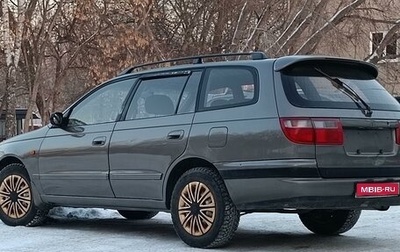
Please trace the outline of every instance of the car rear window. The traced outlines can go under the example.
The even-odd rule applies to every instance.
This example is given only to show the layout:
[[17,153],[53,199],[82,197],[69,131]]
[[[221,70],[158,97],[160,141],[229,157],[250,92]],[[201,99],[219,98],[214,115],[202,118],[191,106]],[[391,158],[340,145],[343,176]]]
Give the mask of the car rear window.
[[332,77],[337,78],[349,86],[374,110],[400,110],[400,105],[385,89],[365,67],[365,69],[353,64],[341,62],[302,62],[291,66],[283,70],[281,73],[284,90],[289,102],[295,106],[302,107],[329,108],[347,109],[352,108],[357,109],[357,105],[353,102],[351,98],[333,85],[334,83],[316,70],[316,68]]

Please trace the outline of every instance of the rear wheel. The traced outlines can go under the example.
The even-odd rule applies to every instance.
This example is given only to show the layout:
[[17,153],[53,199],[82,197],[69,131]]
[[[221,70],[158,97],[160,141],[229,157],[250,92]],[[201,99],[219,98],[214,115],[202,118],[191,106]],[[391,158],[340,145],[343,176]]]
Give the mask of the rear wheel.
[[175,229],[179,237],[187,244],[193,247],[208,248],[225,246],[232,238],[238,226],[240,215],[229,196],[226,188],[222,179],[218,173],[208,168],[201,167],[192,169],[184,173],[178,181],[174,189],[171,200],[171,215]]
[[122,210],[118,210],[119,214],[126,218],[126,219],[133,220],[144,220],[153,218],[154,216],[158,214],[158,212],[156,211],[134,211]]
[[313,210],[306,213],[299,214],[300,219],[307,229],[317,234],[326,235],[337,235],[349,231],[357,222],[361,214],[361,210]]
[[26,225],[27,226],[34,226],[42,224],[46,220],[47,211],[40,209],[35,206],[29,177],[24,167],[20,164],[10,164],[0,171],[0,219],[6,224],[12,226]]

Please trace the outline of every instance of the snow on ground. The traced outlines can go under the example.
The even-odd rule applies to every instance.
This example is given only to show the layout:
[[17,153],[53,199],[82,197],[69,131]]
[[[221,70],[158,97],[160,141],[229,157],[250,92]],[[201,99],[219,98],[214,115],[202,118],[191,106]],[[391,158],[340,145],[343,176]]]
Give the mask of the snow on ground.
[[[151,220],[139,221],[128,221],[121,217],[116,211],[100,209],[62,208],[55,208],[50,213],[51,220],[45,226],[31,228],[23,227],[8,227],[0,221],[0,252],[61,252],[106,252],[113,251],[117,252],[138,251],[203,251],[205,250],[191,248],[184,244],[174,232],[169,213],[160,213]],[[399,251],[400,239],[400,207],[393,207],[388,212],[368,211],[363,211],[360,220],[353,229],[343,235],[335,237],[323,237],[312,234],[303,226],[295,214],[278,214],[272,213],[242,215],[238,230],[231,244],[227,248],[212,250],[214,251],[361,251],[365,252],[372,251]]]
[[60,207],[56,207],[52,209],[51,209],[49,213],[49,216],[56,219],[70,218],[81,219],[110,219],[123,218],[117,211],[113,210],[106,209],[90,208],[78,208]]

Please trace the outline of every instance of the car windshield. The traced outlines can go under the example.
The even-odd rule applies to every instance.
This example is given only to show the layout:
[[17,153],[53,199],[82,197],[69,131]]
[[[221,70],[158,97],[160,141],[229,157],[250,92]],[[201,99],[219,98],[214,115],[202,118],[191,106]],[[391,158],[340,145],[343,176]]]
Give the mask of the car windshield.
[[400,111],[400,105],[370,73],[363,69],[355,68],[357,67],[336,63],[327,63],[320,65],[304,64],[291,67],[282,71],[282,80],[285,93],[289,101],[294,105],[300,107],[334,108],[343,109],[359,109],[356,103],[347,95],[333,85],[331,80],[315,70],[316,67],[330,76],[334,77],[345,83],[353,90],[374,110],[387,110]]

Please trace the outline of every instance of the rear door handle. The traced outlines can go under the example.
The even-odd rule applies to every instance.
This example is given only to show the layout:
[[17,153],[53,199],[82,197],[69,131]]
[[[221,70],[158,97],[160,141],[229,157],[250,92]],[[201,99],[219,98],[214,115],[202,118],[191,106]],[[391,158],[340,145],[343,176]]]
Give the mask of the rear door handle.
[[168,132],[167,139],[171,139],[172,141],[172,139],[177,140],[182,139],[184,135],[184,130],[177,130],[175,131],[171,131],[169,134]]
[[94,146],[100,146],[105,145],[106,141],[106,137],[104,136],[100,136],[102,137],[97,137],[93,139],[92,144]]

